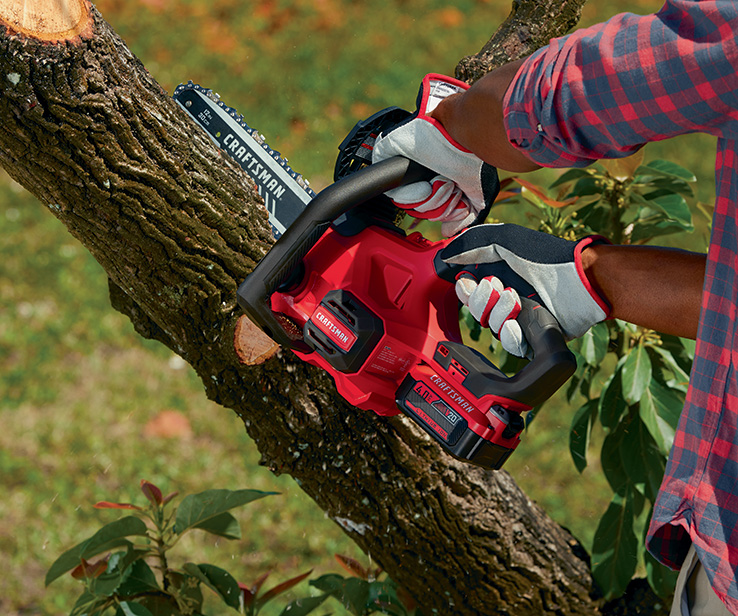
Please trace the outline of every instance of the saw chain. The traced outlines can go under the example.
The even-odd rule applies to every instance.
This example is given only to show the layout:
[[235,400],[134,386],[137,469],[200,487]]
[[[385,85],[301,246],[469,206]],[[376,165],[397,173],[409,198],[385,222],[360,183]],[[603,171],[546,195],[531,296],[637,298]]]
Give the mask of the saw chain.
[[304,178],[289,167],[288,161],[266,143],[264,136],[248,125],[236,110],[224,104],[217,93],[191,82],[177,86],[173,98],[206,132],[217,146],[237,162],[249,175],[255,183],[269,213],[269,219],[275,239],[279,238],[305,208],[308,203],[315,197],[315,193]]

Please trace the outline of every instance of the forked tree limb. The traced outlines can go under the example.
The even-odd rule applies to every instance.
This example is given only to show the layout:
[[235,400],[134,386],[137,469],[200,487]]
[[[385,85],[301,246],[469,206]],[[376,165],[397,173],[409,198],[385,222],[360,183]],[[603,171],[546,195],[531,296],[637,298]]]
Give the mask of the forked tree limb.
[[[330,377],[281,351],[256,365],[243,365],[233,341],[244,334],[242,316],[236,305],[236,288],[273,243],[265,209],[247,175],[232,161],[221,153],[161,88],[89,2],[77,0],[67,2],[0,0],[0,20],[10,26],[0,29],[0,163],[11,177],[29,190],[84,244],[109,274],[112,304],[130,317],[138,333],[161,341],[195,367],[210,398],[237,412],[260,451],[263,463],[276,473],[289,473],[326,513],[418,600],[425,614],[486,615],[599,614],[602,606],[583,551],[575,540],[532,503],[506,472],[487,472],[453,460],[403,418],[382,418],[351,408],[336,392]],[[517,11],[540,0],[520,1]],[[550,29],[550,20],[532,28]]]

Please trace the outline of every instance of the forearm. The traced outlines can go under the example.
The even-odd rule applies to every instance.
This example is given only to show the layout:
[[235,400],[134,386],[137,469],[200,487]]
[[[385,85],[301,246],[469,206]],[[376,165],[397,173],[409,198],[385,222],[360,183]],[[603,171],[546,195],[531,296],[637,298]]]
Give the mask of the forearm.
[[694,339],[697,333],[706,260],[706,255],[679,250],[645,246],[595,245],[584,250],[582,254],[582,265],[589,281],[613,309],[610,316],[661,332]]
[[505,65],[487,74],[464,93],[451,96],[443,100],[431,115],[441,123],[453,139],[465,148],[473,152],[483,160],[496,168],[516,173],[532,171],[539,167],[513,147],[508,141],[503,120],[503,97],[523,60],[519,60]]

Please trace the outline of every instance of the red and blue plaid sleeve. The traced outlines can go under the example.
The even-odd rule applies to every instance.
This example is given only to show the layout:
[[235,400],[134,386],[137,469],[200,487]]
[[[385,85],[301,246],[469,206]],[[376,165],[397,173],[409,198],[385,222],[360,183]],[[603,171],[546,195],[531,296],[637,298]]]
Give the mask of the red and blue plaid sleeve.
[[691,540],[716,592],[732,613],[738,614],[738,370],[738,222],[738,2],[734,0],[669,0],[657,15],[621,14],[604,23],[557,39],[525,60],[505,97],[505,123],[511,143],[539,165],[554,167],[584,166],[598,159],[628,156],[648,142],[697,131],[718,136],[716,164],[716,199],[697,342],[688,394],[654,511],[647,543],[654,556],[674,569],[680,567]]
[[646,143],[690,132],[700,131],[727,138],[738,138],[738,64],[736,3],[729,0],[672,0],[656,15],[620,14],[602,24],[580,30],[552,42],[527,58],[505,96],[505,122],[510,142],[539,165],[553,167],[584,166],[598,159],[628,156]]

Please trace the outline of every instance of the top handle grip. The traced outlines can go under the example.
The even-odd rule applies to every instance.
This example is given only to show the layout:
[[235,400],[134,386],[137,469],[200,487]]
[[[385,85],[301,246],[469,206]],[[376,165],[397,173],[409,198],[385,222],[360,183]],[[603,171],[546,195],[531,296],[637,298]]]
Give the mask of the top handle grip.
[[278,240],[238,289],[238,303],[251,320],[256,323],[277,343],[287,348],[307,353],[313,350],[302,341],[290,338],[271,310],[269,302],[270,296],[300,264],[304,257],[323,235],[333,220],[355,207],[394,188],[432,177],[432,171],[406,158],[398,156],[370,165],[336,182],[319,193]]

